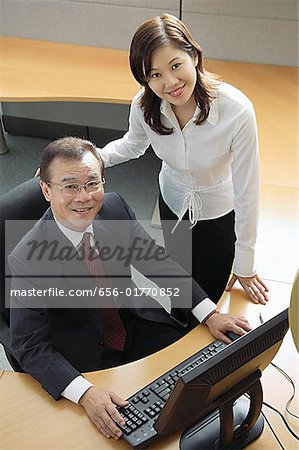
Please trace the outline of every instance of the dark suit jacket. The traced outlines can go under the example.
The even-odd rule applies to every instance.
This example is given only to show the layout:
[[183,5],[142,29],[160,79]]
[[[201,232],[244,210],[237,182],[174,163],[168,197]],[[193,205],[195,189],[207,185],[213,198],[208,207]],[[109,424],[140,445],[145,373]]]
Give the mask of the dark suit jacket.
[[[63,233],[57,227],[50,208],[13,250],[8,259],[12,275],[12,290],[16,290],[11,297],[11,317],[10,322],[12,345],[15,355],[24,371],[30,373],[56,400],[70,382],[82,372],[98,369],[103,349],[101,333],[101,320],[98,308],[100,297],[73,296],[63,297],[52,292],[53,295],[30,296],[29,292],[34,288],[43,290],[51,288],[61,289],[65,292],[94,288],[94,284],[80,255]],[[180,327],[187,327],[192,316],[190,310],[208,295],[175,263],[161,251],[135,218],[134,214],[122,197],[114,193],[106,194],[103,206],[93,225],[96,240],[110,251],[110,257],[105,260],[105,270],[109,279],[109,286],[118,290],[117,304],[142,318],[169,324]],[[179,295],[171,298],[172,303],[171,316],[150,297],[139,297],[127,294],[136,292],[131,279],[131,265],[143,274],[157,283],[160,287],[176,289]],[[183,305],[186,299],[190,301],[188,305]],[[158,254],[163,257],[152,256]]]

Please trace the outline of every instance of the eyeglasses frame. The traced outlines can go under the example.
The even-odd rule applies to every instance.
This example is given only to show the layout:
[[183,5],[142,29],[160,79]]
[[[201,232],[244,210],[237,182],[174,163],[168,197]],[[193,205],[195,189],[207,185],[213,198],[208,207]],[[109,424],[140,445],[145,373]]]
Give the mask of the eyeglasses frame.
[[[84,188],[86,192],[90,193],[91,194],[98,192],[103,186],[106,182],[106,178],[105,180],[104,176],[100,182],[98,182],[98,189],[93,192],[88,192],[86,189],[87,185],[92,182],[95,182],[91,180],[84,184],[74,183],[67,183],[63,185],[60,185],[57,183],[52,182],[48,180],[45,180],[45,183],[51,187],[51,185],[61,190],[64,195],[68,195],[73,196],[77,195],[81,192],[82,188]],[[64,187],[68,185],[68,184],[72,184],[77,186],[77,192],[75,193],[68,193],[65,191],[63,191]]]

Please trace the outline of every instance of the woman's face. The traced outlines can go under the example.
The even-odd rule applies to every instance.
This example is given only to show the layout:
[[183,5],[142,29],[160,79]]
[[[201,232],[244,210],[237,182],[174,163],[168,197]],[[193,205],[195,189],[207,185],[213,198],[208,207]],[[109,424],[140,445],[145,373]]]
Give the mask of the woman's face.
[[193,94],[197,78],[196,68],[198,61],[197,54],[194,58],[189,56],[189,53],[172,46],[164,46],[153,51],[151,62],[151,69],[148,84],[150,88],[158,97],[171,103],[174,107],[187,105],[189,101],[193,101]]

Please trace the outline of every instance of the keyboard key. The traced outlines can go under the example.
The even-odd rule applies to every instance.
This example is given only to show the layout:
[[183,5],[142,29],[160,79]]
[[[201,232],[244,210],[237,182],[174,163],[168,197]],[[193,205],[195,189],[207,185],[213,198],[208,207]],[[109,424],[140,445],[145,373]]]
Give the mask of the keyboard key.
[[169,398],[170,394],[170,392],[166,394],[163,396],[163,398],[165,401]]
[[164,382],[161,386],[157,387],[154,391],[157,395],[161,395],[159,394],[164,391],[164,389],[168,387],[169,386],[168,384]]
[[163,399],[165,395],[171,392],[171,389],[169,388],[167,388],[165,389],[161,391],[160,391],[158,395],[162,397]]

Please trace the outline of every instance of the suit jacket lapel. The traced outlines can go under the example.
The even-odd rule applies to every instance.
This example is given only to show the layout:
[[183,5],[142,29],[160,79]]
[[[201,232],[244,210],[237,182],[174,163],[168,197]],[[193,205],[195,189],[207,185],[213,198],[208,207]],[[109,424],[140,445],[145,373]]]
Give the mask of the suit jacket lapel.
[[86,292],[84,296],[84,290],[94,290],[95,284],[91,278],[87,266],[82,260],[82,256],[73,245],[71,241],[67,238],[57,225],[53,217],[52,211],[49,209],[45,214],[43,218],[45,220],[44,235],[44,239],[49,243],[53,243],[53,249],[56,249],[52,253],[47,255],[50,275],[53,276],[53,283],[65,292],[66,296],[60,301],[67,307],[77,308],[88,307],[98,307],[98,297],[93,297]]

